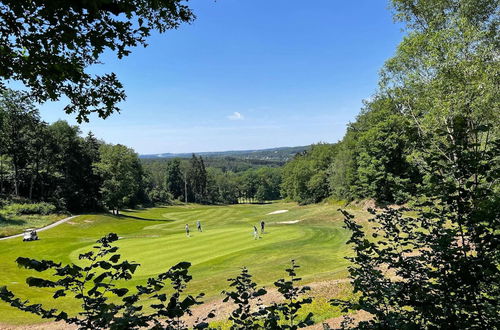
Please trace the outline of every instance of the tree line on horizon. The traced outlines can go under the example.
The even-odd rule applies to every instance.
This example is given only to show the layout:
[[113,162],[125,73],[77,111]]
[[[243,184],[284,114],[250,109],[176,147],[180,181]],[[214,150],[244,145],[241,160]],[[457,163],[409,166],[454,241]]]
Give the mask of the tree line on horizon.
[[224,168],[206,167],[203,157],[194,155],[189,159],[173,159],[166,162],[153,162],[141,161],[135,151],[123,145],[112,145],[98,139],[91,133],[83,138],[78,126],[73,126],[62,120],[49,124],[42,120],[32,98],[24,92],[7,90],[0,94],[0,200],[23,203],[46,202],[52,204],[60,211],[80,212],[101,210],[107,208],[115,213],[122,208],[172,203],[176,201],[206,204],[234,204],[240,202],[261,202],[280,198],[281,168],[267,166],[251,167],[239,172],[224,169],[227,165],[222,159],[216,163]]
[[[209,167],[205,165],[207,160],[194,154],[188,159],[177,158],[165,160],[147,161],[142,162],[145,169],[150,175],[152,197],[157,196],[165,201],[173,200],[206,204],[235,204],[241,202],[256,202],[261,203],[265,201],[280,199],[281,171],[281,167],[271,167],[266,165],[256,166],[252,163],[238,161],[234,162],[223,158],[219,159],[208,159]],[[163,202],[159,198],[157,202]]]

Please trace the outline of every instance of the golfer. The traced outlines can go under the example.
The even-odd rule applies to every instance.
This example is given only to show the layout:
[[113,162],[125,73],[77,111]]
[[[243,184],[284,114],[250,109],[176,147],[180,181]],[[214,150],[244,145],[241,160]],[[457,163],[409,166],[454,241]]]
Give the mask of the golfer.
[[261,229],[261,233],[264,234],[265,224],[265,223],[263,219],[260,223]]
[[253,233],[254,237],[255,240],[259,238],[258,230],[256,226],[254,224],[253,229],[254,229]]
[[198,232],[202,232],[201,222],[199,219],[196,223]]
[[187,237],[190,237],[190,233],[189,226],[187,223],[185,226],[185,229]]

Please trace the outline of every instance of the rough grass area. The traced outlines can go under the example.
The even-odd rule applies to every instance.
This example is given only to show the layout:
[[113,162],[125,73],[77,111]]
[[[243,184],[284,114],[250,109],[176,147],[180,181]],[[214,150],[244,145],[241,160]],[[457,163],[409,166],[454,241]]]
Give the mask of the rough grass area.
[[32,228],[40,228],[51,224],[68,216],[67,214],[51,214],[47,215],[33,214],[24,214],[18,215],[0,211],[0,238],[17,234],[22,233],[25,229]]
[[[142,283],[148,278],[166,270],[177,262],[185,260],[193,264],[191,271],[194,278],[188,289],[193,293],[204,292],[208,295],[204,300],[216,301],[222,298],[221,291],[227,288],[227,278],[235,276],[242,266],[247,266],[259,285],[273,288],[272,283],[282,276],[291,259],[296,259],[301,266],[300,273],[304,284],[346,279],[347,273],[345,256],[351,253],[350,248],[345,244],[349,234],[342,226],[343,220],[336,204],[332,203],[319,205],[299,206],[293,203],[274,203],[259,205],[205,206],[194,205],[162,207],[150,209],[128,211],[119,216],[107,215],[83,215],[52,229],[40,233],[40,241],[23,243],[21,239],[0,241],[0,285],[6,285],[13,291],[23,298],[29,298],[32,303],[43,303],[54,307],[63,305],[72,313],[79,307],[66,298],[51,300],[50,290],[27,287],[24,283],[26,277],[37,274],[18,268],[14,261],[18,256],[78,263],[78,254],[89,250],[97,239],[110,232],[116,232],[121,238],[117,244],[123,259],[139,262],[141,266],[133,280],[126,284],[130,287]],[[30,324],[44,322],[37,317],[20,312],[0,302],[0,324]],[[338,311],[329,308],[326,302],[329,297],[324,296],[313,305],[317,321],[338,315]],[[252,228],[262,220],[266,222],[266,233],[254,241]],[[329,292],[336,292],[341,296],[349,295],[351,291],[345,290],[345,281],[340,281],[344,286],[339,288],[333,287]],[[352,213],[356,214],[363,222],[369,215],[360,208],[351,208]],[[203,233],[196,232],[196,220],[201,220],[203,227]],[[187,222],[191,228],[191,237],[186,237],[184,227]],[[301,220],[292,224],[279,224],[279,222]],[[289,210],[285,213],[268,214],[278,210]]]

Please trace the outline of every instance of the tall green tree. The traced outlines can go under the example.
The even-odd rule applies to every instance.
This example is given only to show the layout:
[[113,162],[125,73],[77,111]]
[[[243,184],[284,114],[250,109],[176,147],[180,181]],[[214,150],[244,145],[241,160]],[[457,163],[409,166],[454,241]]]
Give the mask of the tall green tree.
[[193,154],[189,162],[189,166],[187,172],[187,180],[189,189],[188,194],[188,200],[198,203],[202,203],[206,202],[207,190],[207,174],[204,162],[201,156],[197,156]]
[[328,183],[328,169],[333,160],[336,153],[337,146],[329,144],[318,144],[311,147],[311,149],[302,154],[296,155],[294,159],[286,164],[283,169],[283,176],[282,191],[284,196],[300,203],[314,203],[322,200],[330,195]]
[[0,111],[2,114],[2,125],[0,132],[2,144],[1,151],[10,158],[12,166],[14,195],[19,196],[21,193],[21,186],[26,177],[26,167],[33,155],[33,143],[36,136],[36,132],[35,128],[40,122],[39,114],[34,105],[32,100],[26,93],[9,90],[5,90],[0,97]]
[[115,213],[118,214],[120,208],[127,206],[133,206],[134,201],[139,193],[141,188],[141,183],[143,172],[137,155],[133,150],[122,145],[114,145],[104,144],[99,147],[100,155],[100,160],[94,165],[97,174],[101,175],[103,182],[100,190],[105,205]]
[[165,184],[168,191],[176,199],[181,199],[184,195],[184,175],[181,168],[181,162],[178,158],[168,162],[166,169],[165,180],[166,180]]
[[94,171],[94,165],[100,161],[100,154],[99,149],[102,142],[97,139],[92,132],[89,132],[85,138],[81,141],[82,145],[81,165],[81,176],[82,182],[79,183],[83,186],[81,188],[80,203],[79,203],[81,210],[96,210],[102,207],[100,188],[102,184],[102,178]]
[[54,200],[62,208],[79,209],[79,205],[84,194],[81,190],[82,184],[85,180],[83,176],[88,167],[92,168],[92,163],[85,163],[82,154],[82,140],[79,135],[81,130],[76,126],[72,126],[64,121],[58,121],[48,126],[48,133],[50,141],[50,148],[51,186],[50,198]]
[[373,315],[373,320],[360,322],[357,328],[396,329],[406,328],[473,329],[492,329],[498,327],[498,303],[500,299],[500,258],[498,253],[500,246],[499,224],[500,220],[500,144],[499,135],[500,113],[498,88],[500,75],[498,29],[500,20],[498,0],[447,0],[427,1],[393,0],[396,17],[405,21],[410,31],[401,44],[395,57],[388,61],[382,76],[382,92],[392,98],[400,111],[416,129],[418,135],[413,144],[411,159],[422,174],[423,180],[418,199],[412,202],[417,216],[410,216],[402,210],[387,209],[372,220],[375,232],[373,239],[369,239],[359,224],[346,213],[346,225],[353,232],[350,240],[356,252],[349,269],[359,298],[354,304],[346,303],[345,307],[365,310]]

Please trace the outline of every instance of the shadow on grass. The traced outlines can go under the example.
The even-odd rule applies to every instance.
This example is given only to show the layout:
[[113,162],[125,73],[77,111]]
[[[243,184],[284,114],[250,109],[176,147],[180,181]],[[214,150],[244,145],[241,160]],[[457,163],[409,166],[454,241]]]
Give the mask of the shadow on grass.
[[19,226],[23,225],[27,223],[27,221],[20,219],[16,220],[12,219],[8,219],[0,215],[0,227],[9,226]]
[[156,219],[139,217],[130,215],[120,214],[119,215],[115,215],[114,217],[121,218],[126,218],[138,220],[145,221],[166,222],[172,222],[176,220],[166,219]]
[[161,206],[147,207],[140,207],[132,209],[122,209],[122,211],[129,213],[136,213],[140,212],[153,208],[157,209],[168,208],[168,206],[162,205]]

